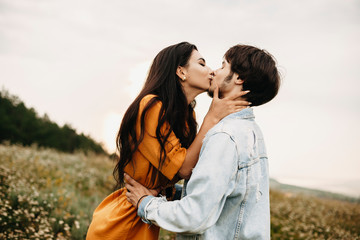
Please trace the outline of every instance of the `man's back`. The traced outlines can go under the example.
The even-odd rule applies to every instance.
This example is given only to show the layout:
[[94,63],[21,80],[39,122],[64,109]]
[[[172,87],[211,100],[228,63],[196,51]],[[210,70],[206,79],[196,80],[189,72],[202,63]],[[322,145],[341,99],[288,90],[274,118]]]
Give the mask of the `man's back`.
[[[217,217],[216,223],[205,231],[203,237],[206,239],[270,239],[270,224],[269,191],[268,163],[264,141],[261,131],[255,121],[252,109],[246,109],[236,113],[232,114],[226,117],[208,132],[204,140],[199,162],[194,170],[193,183],[189,182],[186,189],[188,191],[189,186],[191,192],[197,191],[199,181],[201,177],[207,175],[212,178],[217,178],[210,181],[214,183],[210,192],[204,192],[203,198],[211,200],[217,197],[213,193],[220,192],[224,192],[218,203],[222,208],[215,209],[213,214]],[[212,164],[207,162],[211,156],[209,156],[215,147],[219,151],[229,146],[227,145],[234,145],[234,151],[231,152],[227,151],[222,153],[222,158],[216,160],[218,164]],[[224,174],[232,175],[228,178],[224,178]],[[179,234],[178,239],[184,238]],[[218,178],[219,183],[216,182]]]

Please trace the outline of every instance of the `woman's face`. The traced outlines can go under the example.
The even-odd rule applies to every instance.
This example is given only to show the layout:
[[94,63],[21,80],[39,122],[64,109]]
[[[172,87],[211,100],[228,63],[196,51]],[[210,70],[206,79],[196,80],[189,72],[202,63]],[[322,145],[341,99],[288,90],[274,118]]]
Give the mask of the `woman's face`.
[[193,51],[187,65],[182,69],[183,74],[181,78],[186,77],[185,81],[182,82],[184,87],[186,87],[189,89],[196,90],[200,93],[207,91],[209,89],[211,80],[212,78],[212,74],[211,76],[212,70],[206,64],[205,60],[197,50],[193,50]]

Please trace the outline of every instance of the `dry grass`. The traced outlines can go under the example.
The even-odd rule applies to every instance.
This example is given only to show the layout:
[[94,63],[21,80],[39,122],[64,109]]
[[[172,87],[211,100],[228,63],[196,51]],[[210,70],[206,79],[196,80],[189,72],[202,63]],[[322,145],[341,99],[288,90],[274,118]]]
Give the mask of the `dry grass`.
[[38,149],[34,147],[10,146],[0,145],[0,239],[84,239],[94,209],[105,196],[110,192],[114,182],[111,174],[113,166],[110,160],[106,156],[92,155],[86,155],[82,153],[68,154],[49,149]]
[[351,240],[360,239],[360,204],[344,201],[293,194],[280,192],[272,190],[270,195],[271,207],[271,225],[272,239],[353,239]]

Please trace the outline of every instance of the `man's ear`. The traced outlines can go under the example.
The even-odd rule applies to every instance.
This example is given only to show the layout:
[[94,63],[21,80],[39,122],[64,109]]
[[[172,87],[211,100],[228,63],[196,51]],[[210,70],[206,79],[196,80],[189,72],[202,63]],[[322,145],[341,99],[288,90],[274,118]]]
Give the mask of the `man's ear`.
[[176,71],[176,75],[181,79],[184,79],[186,70],[182,66],[178,66]]
[[237,85],[241,85],[244,83],[244,79],[243,81],[237,73],[236,75],[235,84]]

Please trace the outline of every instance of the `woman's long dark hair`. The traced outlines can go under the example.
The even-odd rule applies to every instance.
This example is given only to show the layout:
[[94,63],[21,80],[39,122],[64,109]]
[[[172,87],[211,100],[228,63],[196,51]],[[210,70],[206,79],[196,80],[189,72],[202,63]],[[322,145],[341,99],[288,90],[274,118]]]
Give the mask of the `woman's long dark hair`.
[[[125,166],[129,164],[135,151],[136,151],[144,136],[144,131],[145,113],[159,100],[162,104],[158,120],[158,125],[156,129],[156,136],[161,148],[159,163],[160,170],[166,158],[165,144],[172,130],[173,131],[183,147],[188,148],[191,144],[196,136],[197,124],[193,114],[193,104],[188,104],[179,79],[176,73],[178,66],[186,66],[194,49],[197,50],[196,46],[187,42],[181,42],[181,43],[170,46],[160,51],[154,59],[142,90],[127,110],[122,120],[116,140],[118,153],[120,154],[116,165],[113,172],[114,177],[117,183],[115,189],[123,187],[124,183],[124,179],[123,175]],[[156,95],[145,107],[141,115],[141,132],[139,137],[136,136],[136,122],[139,111],[139,103],[147,94],[152,94]],[[166,122],[170,128],[164,133],[161,128]]]

